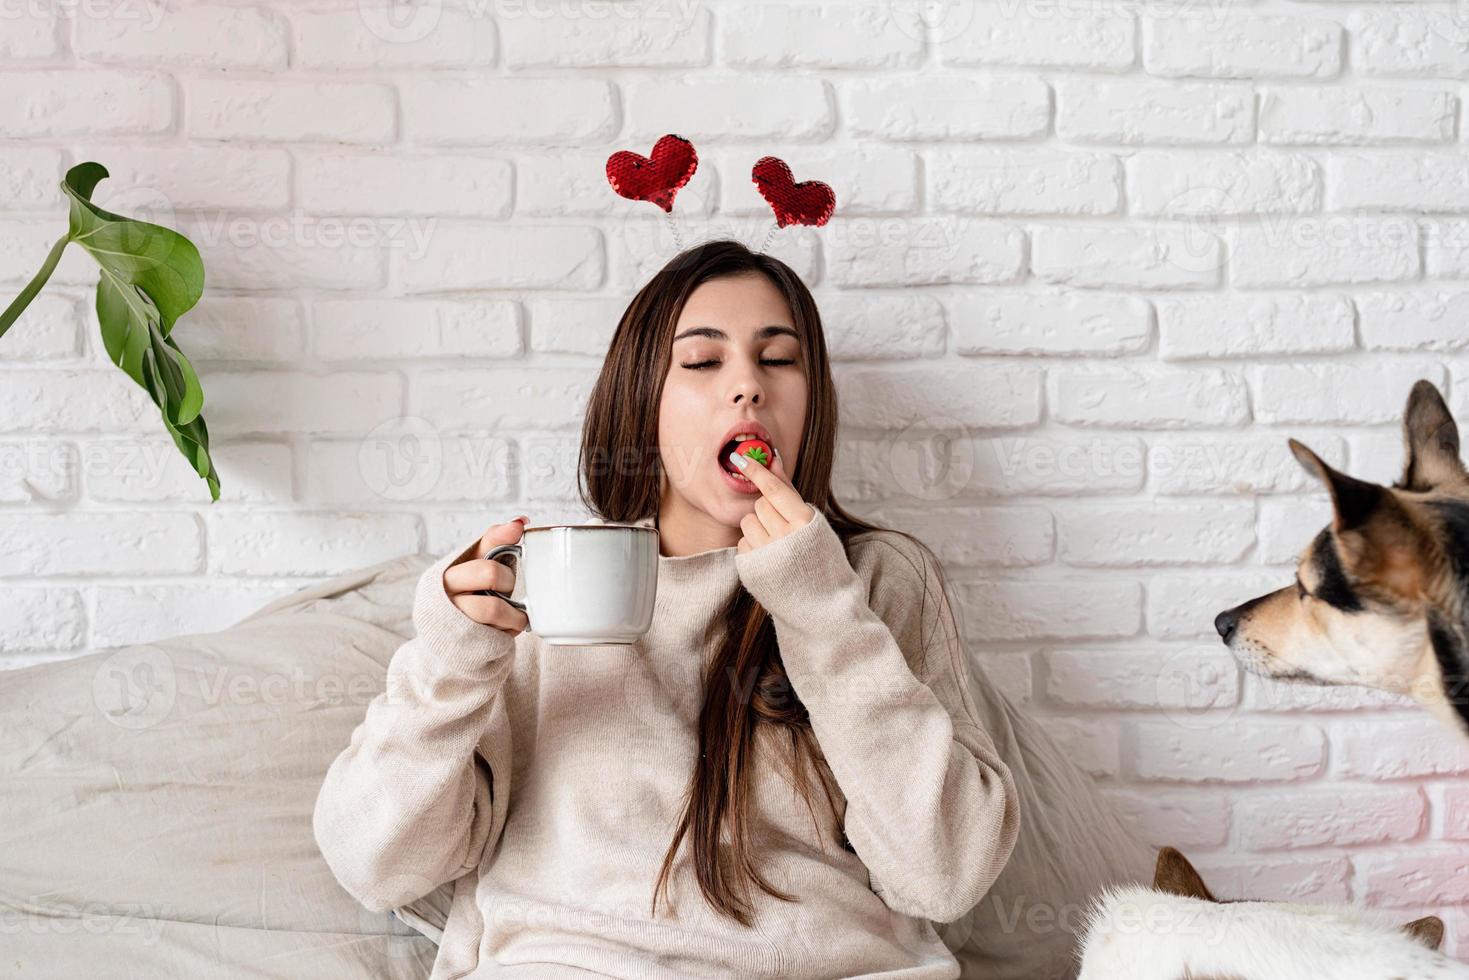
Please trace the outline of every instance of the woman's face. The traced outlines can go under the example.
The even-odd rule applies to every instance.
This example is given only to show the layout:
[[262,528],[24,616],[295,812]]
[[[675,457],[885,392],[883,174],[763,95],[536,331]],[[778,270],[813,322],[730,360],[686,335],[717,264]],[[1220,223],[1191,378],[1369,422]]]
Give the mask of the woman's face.
[[741,427],[753,421],[762,424],[788,475],[795,474],[805,420],[808,394],[803,354],[790,310],[781,293],[761,274],[749,274],[710,280],[693,290],[675,326],[671,360],[661,396],[658,428],[664,483],[664,524],[705,525],[706,533],[720,525],[738,530],[740,520],[752,512],[760,493],[743,492],[731,483],[720,463],[727,433],[750,431]]

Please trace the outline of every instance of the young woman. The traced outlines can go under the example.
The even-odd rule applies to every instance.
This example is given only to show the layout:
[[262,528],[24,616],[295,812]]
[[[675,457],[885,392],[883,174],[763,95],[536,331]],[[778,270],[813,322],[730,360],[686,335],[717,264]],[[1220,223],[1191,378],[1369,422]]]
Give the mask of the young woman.
[[[955,921],[980,901],[1010,856],[1020,824],[1015,784],[976,714],[965,658],[935,555],[915,539],[846,514],[831,493],[838,409],[820,318],[809,291],[784,262],[722,240],[682,252],[641,289],[623,314],[588,405],[578,486],[591,511],[608,522],[655,521],[661,539],[654,625],[637,644],[570,648],[542,645],[522,613],[484,590],[512,591],[513,570],[482,557],[493,545],[519,541],[524,515],[439,560],[419,579],[413,612],[417,635],[394,653],[382,693],[326,775],[313,818],[316,838],[333,873],[370,910],[391,910],[456,881],[432,980],[463,977],[958,977],[958,965],[930,923]],[[731,436],[755,433],[775,449],[770,467],[729,464]]]

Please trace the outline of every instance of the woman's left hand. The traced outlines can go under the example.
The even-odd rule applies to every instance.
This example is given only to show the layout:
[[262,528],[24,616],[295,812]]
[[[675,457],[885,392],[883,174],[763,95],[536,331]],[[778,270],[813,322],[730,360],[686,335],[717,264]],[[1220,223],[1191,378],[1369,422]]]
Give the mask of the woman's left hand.
[[754,483],[761,493],[755,504],[755,511],[741,519],[742,537],[737,544],[737,552],[743,553],[762,547],[788,535],[810,522],[815,516],[815,510],[804,501],[790,482],[779,455],[773,457],[771,469],[742,456],[746,464],[741,472]]

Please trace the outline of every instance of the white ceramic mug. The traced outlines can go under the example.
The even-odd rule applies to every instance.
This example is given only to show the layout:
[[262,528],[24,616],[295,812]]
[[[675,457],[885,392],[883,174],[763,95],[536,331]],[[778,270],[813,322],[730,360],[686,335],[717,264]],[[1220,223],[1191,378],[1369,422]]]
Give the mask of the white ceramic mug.
[[651,628],[657,583],[660,540],[657,528],[641,524],[592,523],[576,525],[550,525],[523,528],[520,543],[495,546],[483,558],[500,561],[502,555],[512,555],[517,587],[523,587],[523,603],[495,590],[484,590],[482,594],[496,595],[527,614],[530,630],[548,644],[576,646],[633,643]]

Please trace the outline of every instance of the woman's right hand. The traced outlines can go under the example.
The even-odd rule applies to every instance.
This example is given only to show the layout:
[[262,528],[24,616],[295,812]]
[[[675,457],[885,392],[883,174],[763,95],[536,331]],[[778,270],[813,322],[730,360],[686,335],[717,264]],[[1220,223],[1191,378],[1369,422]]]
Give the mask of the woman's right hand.
[[[515,572],[507,565],[497,561],[477,557],[460,561],[446,568],[443,578],[445,592],[456,607],[472,620],[501,630],[513,636],[528,628],[529,622],[525,612],[512,606],[499,596],[477,594],[489,588],[508,596],[512,592],[515,582]],[[475,554],[482,556],[498,545],[519,543],[527,517],[523,514],[509,522],[491,526],[480,539]]]

